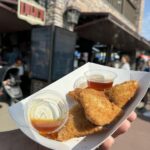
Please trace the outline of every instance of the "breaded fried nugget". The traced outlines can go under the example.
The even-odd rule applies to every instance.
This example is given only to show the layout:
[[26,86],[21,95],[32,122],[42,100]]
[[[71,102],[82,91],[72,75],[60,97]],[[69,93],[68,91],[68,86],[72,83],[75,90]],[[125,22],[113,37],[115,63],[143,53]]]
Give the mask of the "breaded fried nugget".
[[116,85],[110,89],[105,91],[105,93],[113,103],[114,103],[121,108],[129,101],[131,100],[131,99],[135,94],[139,86],[138,82],[134,80],[130,80],[132,81],[127,81],[121,84]]
[[74,106],[70,111],[68,120],[64,127],[59,131],[56,139],[60,141],[65,141],[72,138],[77,137],[85,136],[90,134],[95,133],[102,130],[103,129],[104,129],[103,127],[94,125],[86,119],[85,115],[84,114],[83,107],[82,109],[81,105],[78,104]]
[[79,97],[79,95],[82,90],[81,88],[77,88],[74,90],[69,92],[67,95],[68,96],[73,100],[78,101]]
[[96,125],[106,125],[110,123],[119,116],[122,111],[119,107],[109,101],[108,97],[101,91],[102,92],[92,89],[82,89],[82,90],[79,94],[79,98],[78,100],[82,106],[84,110],[86,118],[91,122]]

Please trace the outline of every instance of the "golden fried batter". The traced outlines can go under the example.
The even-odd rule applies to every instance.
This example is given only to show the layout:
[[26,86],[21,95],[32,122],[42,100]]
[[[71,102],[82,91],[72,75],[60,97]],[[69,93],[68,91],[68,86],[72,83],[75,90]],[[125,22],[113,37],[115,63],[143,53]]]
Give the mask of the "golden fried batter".
[[127,81],[121,84],[116,85],[110,89],[105,91],[105,93],[113,103],[114,103],[121,108],[129,101],[131,100],[131,99],[135,94],[139,86],[138,82],[134,80],[130,80],[132,81]]
[[75,90],[71,91],[67,94],[72,100],[78,101],[79,97],[79,95],[82,90],[81,88],[76,88]]
[[79,93],[79,97],[78,101],[79,101],[83,108],[87,119],[91,122],[96,125],[106,125],[112,122],[122,111],[119,107],[109,101],[108,97],[101,91],[102,92],[92,89],[91,89],[87,88],[89,89],[84,89]]
[[106,128],[103,126],[109,124],[113,121],[117,119],[119,115],[123,113],[122,108],[135,94],[139,86],[138,82],[131,80],[133,81],[128,81],[117,85],[108,90],[104,91],[99,91],[92,89],[89,88],[83,89],[78,88],[73,91],[69,92],[68,95],[72,99],[80,103],[76,105],[69,111],[69,115],[67,123],[64,126],[58,133],[56,133],[48,135],[44,135],[44,136],[55,139],[55,140],[64,141],[71,139],[71,138],[84,136],[95,133],[99,131],[103,131],[108,128]]
[[82,108],[80,104],[79,106],[78,104],[74,106],[70,111],[68,120],[64,127],[59,131],[56,139],[60,141],[64,141],[72,138],[77,137],[85,136],[90,134],[95,133],[102,130],[103,129],[104,129],[103,127],[94,125],[86,119],[85,115],[84,114],[83,108]]

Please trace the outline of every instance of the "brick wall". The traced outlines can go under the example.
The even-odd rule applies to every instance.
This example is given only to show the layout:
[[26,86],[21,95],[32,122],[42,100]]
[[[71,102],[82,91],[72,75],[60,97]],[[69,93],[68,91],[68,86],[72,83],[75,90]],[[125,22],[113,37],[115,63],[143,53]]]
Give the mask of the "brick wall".
[[57,26],[61,27],[65,26],[63,24],[63,20],[64,4],[64,0],[48,0],[47,12],[46,25],[50,25],[53,24]]

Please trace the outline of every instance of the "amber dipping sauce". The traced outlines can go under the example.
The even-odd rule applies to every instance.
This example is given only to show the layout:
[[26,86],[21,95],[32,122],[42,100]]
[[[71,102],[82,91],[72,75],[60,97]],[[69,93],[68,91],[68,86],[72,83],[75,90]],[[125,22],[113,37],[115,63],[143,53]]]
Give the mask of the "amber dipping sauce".
[[39,131],[40,134],[45,135],[43,134],[48,134],[53,131],[57,129],[62,123],[62,120],[51,120],[37,119],[31,119],[31,122],[34,128]]
[[92,81],[88,81],[88,88],[92,88],[96,90],[103,91],[103,90],[111,88],[113,84],[113,82],[98,82]]

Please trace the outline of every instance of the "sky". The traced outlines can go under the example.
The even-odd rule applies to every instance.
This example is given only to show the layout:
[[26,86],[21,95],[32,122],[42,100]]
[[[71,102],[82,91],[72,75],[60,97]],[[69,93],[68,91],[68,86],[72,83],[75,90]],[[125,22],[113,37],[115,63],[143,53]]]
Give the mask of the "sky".
[[145,0],[144,14],[142,28],[142,36],[143,36],[148,40],[150,41],[150,0]]

